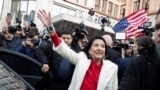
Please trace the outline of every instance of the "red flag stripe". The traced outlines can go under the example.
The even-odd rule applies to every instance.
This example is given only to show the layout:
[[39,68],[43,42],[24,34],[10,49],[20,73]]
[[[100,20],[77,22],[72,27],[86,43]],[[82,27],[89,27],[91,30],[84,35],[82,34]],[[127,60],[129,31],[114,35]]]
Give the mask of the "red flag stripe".
[[141,30],[137,29],[135,29],[135,32],[130,33],[132,32],[128,33],[126,34],[128,35],[133,35],[137,33],[142,32]]
[[134,12],[125,18],[127,18],[129,20],[131,20],[140,15],[143,15],[145,11],[146,10],[143,9],[139,10],[135,12]]
[[129,27],[126,31],[127,33],[132,32],[134,32],[135,29],[138,29],[138,27]]
[[146,16],[142,15],[144,16],[140,16],[135,19],[131,20],[127,20],[129,21],[129,23],[133,24],[131,23],[136,22],[142,19],[146,18]]
[[135,32],[131,34],[127,33],[127,37],[134,36],[136,34],[141,34],[143,32]]
[[136,28],[134,32],[128,32],[127,35],[133,35],[137,33],[142,32],[142,30],[137,29]]
[[144,34],[141,32],[140,32],[130,35],[125,36],[128,38],[132,38],[134,36],[138,36]]
[[142,24],[150,19],[146,18],[142,18],[144,19],[140,19],[136,22],[134,22],[130,25],[133,26],[139,26],[144,25]]
[[141,18],[147,15],[145,12],[143,13],[139,13],[138,15],[131,18],[128,18],[126,19],[130,21],[131,20],[138,20],[138,18]]
[[127,36],[131,36],[137,33],[141,33],[143,31],[137,28],[139,27],[131,27],[129,28],[128,28],[126,32],[127,34]]

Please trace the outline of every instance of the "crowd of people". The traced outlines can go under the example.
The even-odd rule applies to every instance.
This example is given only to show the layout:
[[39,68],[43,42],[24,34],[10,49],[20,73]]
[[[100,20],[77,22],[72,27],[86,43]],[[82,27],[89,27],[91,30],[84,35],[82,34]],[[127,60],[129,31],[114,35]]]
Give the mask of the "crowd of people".
[[135,38],[134,46],[120,47],[120,50],[115,49],[114,41],[111,36],[107,34],[94,36],[94,37],[88,40],[87,36],[88,34],[87,30],[82,26],[77,27],[74,31],[70,32],[71,30],[65,29],[60,33],[54,28],[54,24],[51,22],[53,21],[51,17],[50,12],[46,12],[45,10],[39,10],[37,16],[44,25],[47,33],[40,35],[39,31],[35,23],[27,21],[23,22],[23,28],[18,22],[16,26],[11,25],[11,19],[7,18],[2,28],[2,32],[0,34],[0,46],[2,49],[6,49],[17,52],[21,53],[35,59],[42,64],[41,72],[46,73],[50,70],[54,76],[52,83],[43,90],[160,90],[159,82],[160,84],[160,58],[159,54],[160,54],[159,50],[160,40],[160,10],[157,12],[155,28],[155,34],[154,32],[155,40],[148,36],[143,36]]

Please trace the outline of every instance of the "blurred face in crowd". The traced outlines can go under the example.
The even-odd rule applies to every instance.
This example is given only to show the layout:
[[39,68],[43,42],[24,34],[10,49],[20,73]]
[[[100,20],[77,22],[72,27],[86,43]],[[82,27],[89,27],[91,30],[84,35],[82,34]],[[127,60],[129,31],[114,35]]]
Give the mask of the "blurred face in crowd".
[[33,39],[38,40],[39,39],[39,35],[35,35],[34,34]]
[[133,48],[131,45],[128,49],[127,48],[125,53],[127,54],[125,55],[132,56],[132,52]]
[[38,44],[34,44],[32,41],[33,47],[35,47],[39,45],[39,41],[38,41],[39,39],[39,35],[34,35],[32,39],[34,39],[37,43]]
[[31,43],[31,38],[26,38],[25,41],[25,46],[30,46],[28,47],[33,46],[32,41]]
[[26,31],[27,30],[30,28],[30,25],[26,20],[23,24],[23,25]]
[[25,45],[29,47],[34,48],[36,47],[33,42],[33,40],[38,40],[39,38],[39,36],[38,35],[34,35],[33,38],[28,38],[30,37],[26,38],[25,43]]
[[159,46],[160,46],[160,14],[159,14],[156,19],[155,24],[155,34],[154,32],[155,44]]
[[70,47],[72,41],[72,37],[71,34],[62,34],[61,38],[63,39],[66,44]]
[[32,48],[36,48],[36,45],[37,47],[39,43],[38,39],[39,41],[39,35],[34,35],[31,39],[30,37],[26,38],[25,43],[25,45]]
[[21,32],[17,30],[15,34],[14,35],[15,37],[20,38],[21,36]]
[[[89,50],[89,54],[90,54],[92,59],[98,61],[96,60],[101,61],[103,59],[105,55],[105,44],[103,40],[99,39],[95,39],[93,42],[93,44],[92,44],[90,49]],[[101,63],[102,62],[100,62],[100,63]]]
[[111,36],[109,35],[103,35],[104,40],[105,39],[107,46],[111,47],[112,49],[113,45],[113,41]]
[[9,33],[7,30],[5,33],[4,31],[4,37],[6,40],[11,41],[14,37],[14,35]]
[[144,47],[140,45],[135,41],[133,51],[134,49],[134,55],[136,56],[140,54],[138,51],[138,49],[140,49],[144,48]]
[[83,35],[83,38],[82,38],[78,40],[78,44],[81,49],[83,49],[88,42],[88,40],[86,34],[82,33],[80,34]]
[[8,25],[6,24],[5,23],[2,29],[2,32],[8,32]]

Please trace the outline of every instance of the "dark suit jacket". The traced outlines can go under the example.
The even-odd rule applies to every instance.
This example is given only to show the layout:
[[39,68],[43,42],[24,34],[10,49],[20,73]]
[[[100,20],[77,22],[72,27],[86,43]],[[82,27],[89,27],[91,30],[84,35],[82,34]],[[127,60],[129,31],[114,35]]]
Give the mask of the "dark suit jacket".
[[132,61],[128,67],[128,68],[119,86],[119,90],[160,90],[160,84],[159,86],[160,80],[160,47],[155,47],[157,48],[153,48],[145,53],[141,54],[139,57],[134,60],[132,60]]

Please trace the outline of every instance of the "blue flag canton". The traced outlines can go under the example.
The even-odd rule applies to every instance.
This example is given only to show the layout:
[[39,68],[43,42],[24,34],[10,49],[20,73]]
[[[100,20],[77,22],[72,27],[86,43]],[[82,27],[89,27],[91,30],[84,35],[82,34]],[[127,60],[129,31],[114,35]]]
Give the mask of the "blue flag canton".
[[128,26],[129,28],[129,24],[127,19],[125,18],[123,19],[114,26],[113,29],[115,32],[120,32],[124,31]]

